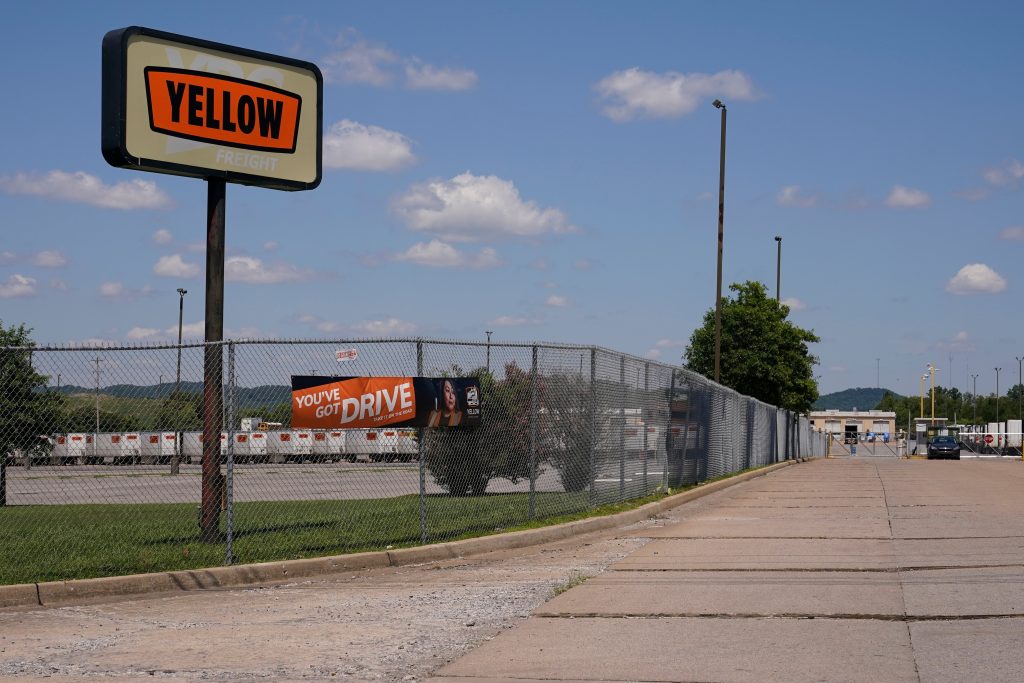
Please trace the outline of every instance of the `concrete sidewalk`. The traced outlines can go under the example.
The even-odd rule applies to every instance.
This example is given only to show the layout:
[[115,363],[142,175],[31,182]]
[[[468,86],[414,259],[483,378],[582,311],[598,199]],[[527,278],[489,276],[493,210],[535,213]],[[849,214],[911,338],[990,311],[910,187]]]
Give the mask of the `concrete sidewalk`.
[[728,497],[681,522],[628,534],[652,539],[601,574],[545,603],[526,621],[439,670],[432,681],[800,681],[1024,681],[1024,515],[1024,466],[1019,462],[949,462],[879,459],[824,459],[782,470],[744,484]]

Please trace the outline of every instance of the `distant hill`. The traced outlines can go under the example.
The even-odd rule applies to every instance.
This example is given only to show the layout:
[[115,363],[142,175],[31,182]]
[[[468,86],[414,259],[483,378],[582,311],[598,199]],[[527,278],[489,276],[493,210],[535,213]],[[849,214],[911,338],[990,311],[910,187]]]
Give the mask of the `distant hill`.
[[814,405],[814,410],[870,410],[875,408],[886,393],[896,393],[884,388],[852,388],[824,395],[820,397]]
[[[236,392],[239,408],[246,409],[255,409],[270,408],[291,401],[291,386],[282,386],[267,385],[255,387],[237,387]],[[122,398],[157,399],[169,397],[173,392],[175,387],[173,382],[164,382],[163,384],[143,386],[127,384],[104,386],[100,388],[100,394]],[[94,393],[94,388],[66,385],[60,387],[60,393],[68,395]],[[185,393],[201,394],[203,390],[202,382],[181,381],[180,390]]]

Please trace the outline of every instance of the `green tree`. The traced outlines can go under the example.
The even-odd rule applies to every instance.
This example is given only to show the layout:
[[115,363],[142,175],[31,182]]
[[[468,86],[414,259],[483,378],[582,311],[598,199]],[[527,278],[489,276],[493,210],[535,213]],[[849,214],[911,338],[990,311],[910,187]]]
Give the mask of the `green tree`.
[[31,347],[35,345],[30,336],[31,330],[23,325],[7,327],[0,320],[0,461],[16,450],[31,451],[39,449],[45,442],[38,437],[52,433],[57,425],[61,398],[58,394],[44,391],[49,378],[35,371],[32,365],[31,350],[10,347]]
[[451,376],[479,377],[483,400],[481,425],[473,427],[436,428],[423,430],[425,463],[436,483],[454,496],[485,494],[489,481],[496,478],[505,478],[514,483],[530,475],[529,450],[532,378],[531,373],[520,368],[514,362],[505,366],[505,378],[497,380],[482,367],[468,373],[454,366]]
[[[808,412],[818,397],[818,390],[812,371],[818,359],[809,352],[808,344],[821,341],[813,331],[800,328],[787,319],[790,309],[767,295],[767,288],[756,280],[729,285],[736,297],[723,297],[721,304],[721,350],[720,369],[721,383],[739,392],[776,406],[800,412]],[[684,358],[687,367],[707,377],[714,377],[715,311],[713,307],[705,314],[703,325],[695,330],[685,351]]]

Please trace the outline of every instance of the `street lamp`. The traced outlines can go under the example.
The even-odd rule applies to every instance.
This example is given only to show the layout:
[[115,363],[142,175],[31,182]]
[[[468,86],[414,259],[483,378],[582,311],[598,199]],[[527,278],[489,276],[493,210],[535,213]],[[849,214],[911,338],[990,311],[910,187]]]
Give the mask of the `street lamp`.
[[[184,297],[187,293],[187,289],[178,288],[177,292],[179,295],[179,314],[177,360],[175,388],[175,397],[177,400],[180,390],[181,358],[182,329],[183,317],[183,301]],[[176,431],[175,436],[175,440],[174,453],[171,459],[171,465],[170,474],[175,475],[179,473],[180,467],[181,437],[181,432]]]
[[928,377],[927,373],[926,375],[922,375],[920,382],[920,397],[919,416],[923,419],[924,397],[924,382]]
[[973,391],[972,395],[973,409],[973,424],[977,425],[977,395],[976,384],[979,374],[972,374],[971,376],[973,380]]
[[1018,419],[1020,420],[1024,419],[1024,383],[1022,383],[1022,363],[1024,363],[1024,356],[1020,357],[1015,357],[1018,363],[1019,368],[1018,379],[1018,398],[1019,408]]
[[725,168],[727,107],[717,98],[712,104],[721,111],[720,175],[719,188],[717,263],[715,323],[714,381],[720,383],[721,331],[721,301],[722,279],[723,243],[724,235],[724,190]]
[[997,430],[998,432],[999,418],[999,400],[1000,396],[999,387],[999,374],[1002,368],[994,368],[996,373],[996,418]]
[[777,250],[776,295],[777,303],[781,303],[780,294],[781,272],[781,249],[782,237],[777,234],[774,238],[777,243]]
[[930,364],[928,366],[930,372],[931,378],[931,420],[933,424],[935,417],[934,411],[935,407],[935,383],[934,376],[937,369],[934,365]]

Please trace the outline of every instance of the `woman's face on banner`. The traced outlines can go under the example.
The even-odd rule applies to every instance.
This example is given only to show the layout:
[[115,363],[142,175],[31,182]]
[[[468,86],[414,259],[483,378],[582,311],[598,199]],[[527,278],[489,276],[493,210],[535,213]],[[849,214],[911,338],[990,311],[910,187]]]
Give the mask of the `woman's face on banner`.
[[457,397],[453,386],[450,381],[445,381],[443,385],[444,401],[447,411],[454,411],[457,406]]

